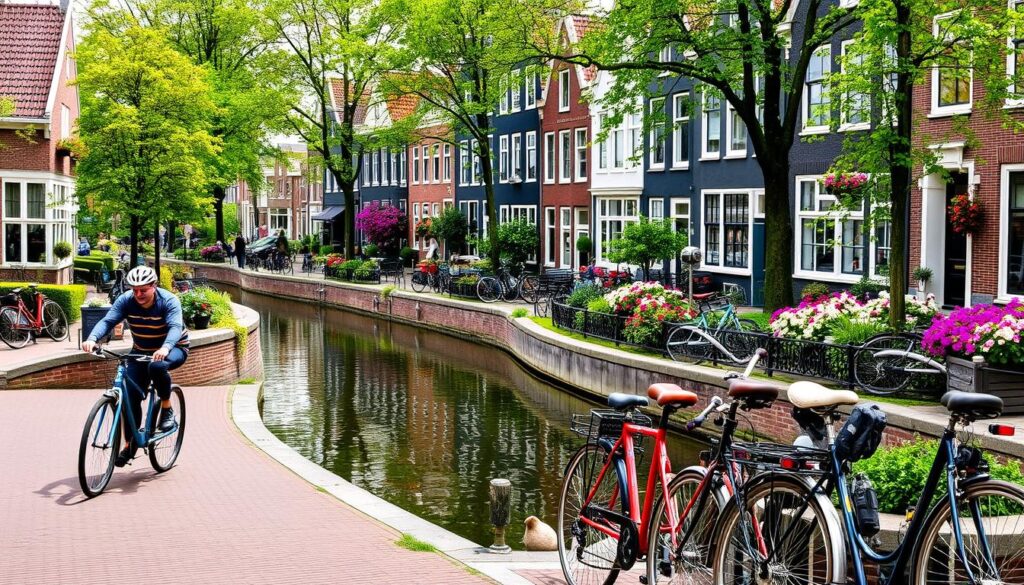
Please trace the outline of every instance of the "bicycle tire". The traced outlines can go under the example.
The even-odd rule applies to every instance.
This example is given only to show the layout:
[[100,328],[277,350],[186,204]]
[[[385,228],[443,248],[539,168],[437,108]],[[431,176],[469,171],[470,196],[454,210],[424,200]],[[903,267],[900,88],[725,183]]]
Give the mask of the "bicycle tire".
[[[78,461],[78,469],[79,483],[85,495],[90,498],[100,495],[108,485],[114,469],[115,458],[119,451],[121,440],[120,428],[113,428],[118,401],[112,396],[103,395],[93,406],[87,418],[81,440]],[[96,474],[90,474],[90,463],[96,464]],[[98,445],[94,442],[105,436],[111,438]],[[94,422],[101,424],[101,428],[93,429]]]
[[69,334],[68,320],[63,310],[60,305],[49,299],[44,302],[42,309],[43,317],[43,327],[46,334],[54,341],[61,341],[67,338]]
[[539,297],[539,277],[530,275],[522,278],[519,284],[519,288],[518,295],[527,303],[536,305]]
[[755,336],[748,334],[759,331],[757,323],[748,319],[735,319],[734,327],[716,332],[716,338],[736,359],[735,361],[723,358],[729,363],[744,364],[750,360],[759,345],[759,339]]
[[[964,488],[962,497],[958,498],[958,507],[965,552],[975,583],[1024,583],[1024,488],[1004,481],[988,479],[971,484]],[[911,572],[914,585],[934,583],[964,582],[966,573],[954,541],[948,498],[944,497],[931,511],[916,545]],[[985,545],[995,566],[989,563],[982,550],[975,548],[982,542],[979,534],[984,534]],[[984,530],[980,533],[976,527],[979,519]],[[1004,502],[995,502],[994,497],[1007,498]],[[1007,512],[1001,515],[985,513],[994,511]],[[980,518],[975,518],[975,513],[980,513]]]
[[4,307],[0,309],[0,339],[13,349],[18,349],[25,346],[31,338],[31,334],[28,329],[18,328],[18,324],[22,317],[19,311],[13,307]]
[[[695,584],[710,584],[713,579],[710,557],[714,533],[714,527],[727,498],[709,483],[700,491],[700,486],[707,472],[702,469],[686,469],[670,482],[666,492],[672,505],[667,507],[664,495],[659,496],[652,513],[648,540],[647,571],[647,584],[670,582],[678,575],[682,575],[683,582]],[[684,518],[672,518],[686,510],[687,506],[691,507]],[[666,517],[666,511],[673,512]]]
[[495,302],[502,297],[502,287],[499,281],[492,277],[483,277],[478,282],[476,288],[477,295],[480,300],[486,303],[491,303]]
[[[151,443],[148,450],[149,458],[152,466],[159,473],[165,472],[174,465],[179,455],[185,432],[186,414],[186,406],[182,389],[179,385],[175,384],[171,387],[170,399],[177,423],[177,429],[171,434]],[[156,425],[159,417],[154,416],[149,431],[151,437],[157,434]]]
[[[589,493],[595,493],[593,501],[606,503],[608,508],[614,509],[617,500],[621,502],[617,478],[613,466],[601,479],[600,485],[591,485],[607,460],[608,454],[604,449],[589,442],[577,451],[566,468],[560,493],[557,534],[559,558],[562,571],[568,585],[580,585],[598,583],[610,585],[616,580],[620,570],[616,563],[618,540],[587,526],[579,520],[581,509]],[[607,520],[608,528],[618,533],[618,526]]]
[[429,280],[426,274],[421,273],[420,278],[413,277],[411,283],[411,287],[414,292],[421,293],[429,286]]
[[885,334],[872,337],[860,348],[853,355],[854,380],[858,386],[873,394],[880,395],[889,395],[904,389],[910,381],[912,375],[905,371],[908,365],[904,359],[897,357],[877,357],[875,353],[887,349],[910,350],[914,345],[914,340],[900,335]]
[[[712,567],[716,585],[734,585],[754,583],[774,583],[781,577],[790,577],[784,582],[797,584],[805,582],[792,578],[807,575],[812,583],[846,583],[846,558],[842,531],[835,510],[824,496],[812,492],[810,486],[798,477],[776,474],[764,474],[744,486],[743,510],[733,498],[726,504],[715,531]],[[762,553],[749,544],[755,540],[762,544],[773,560],[767,568],[768,576],[760,575]],[[807,508],[800,516],[795,513],[805,502]],[[752,525],[751,519],[756,519],[756,526]]]
[[704,336],[700,335],[694,327],[681,326],[673,330],[666,341],[666,350],[674,361],[697,364],[712,358],[717,349]]

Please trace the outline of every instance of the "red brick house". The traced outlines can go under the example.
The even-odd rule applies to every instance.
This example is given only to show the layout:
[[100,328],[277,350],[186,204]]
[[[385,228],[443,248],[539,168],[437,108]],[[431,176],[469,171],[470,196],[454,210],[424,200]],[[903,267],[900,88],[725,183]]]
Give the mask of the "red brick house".
[[30,279],[51,282],[68,282],[72,274],[71,257],[60,262],[52,253],[54,243],[67,241],[74,248],[77,241],[75,225],[77,210],[72,154],[59,141],[73,135],[80,110],[77,86],[71,85],[76,76],[72,12],[68,5],[46,5],[0,2],[0,96],[14,101],[14,113],[0,119],[0,192],[4,201],[0,211],[0,281],[27,271]]
[[319,227],[312,224],[312,217],[322,210],[322,183],[318,180],[310,180],[310,170],[309,154],[306,144],[296,137],[276,141],[274,146],[284,154],[281,160],[268,159],[262,170],[266,184],[254,198],[251,187],[242,179],[237,185],[238,209],[239,221],[243,235],[252,238],[265,231],[268,235],[283,230],[289,239],[299,239],[309,234],[319,233]]
[[[409,172],[409,209],[408,213],[410,230],[409,239],[411,247],[416,250],[420,258],[424,257],[429,247],[429,240],[415,237],[415,226],[424,219],[439,215],[444,208],[454,205],[454,187],[454,148],[451,142],[453,135],[448,125],[439,123],[428,118],[417,131],[421,137],[418,141],[411,143],[408,150]],[[448,250],[440,249],[437,255],[443,258],[449,255]],[[442,247],[445,242],[438,242]]]
[[[1024,297],[1024,137],[1004,127],[1004,118],[998,113],[994,116],[980,110],[985,90],[982,83],[972,79],[969,68],[950,71],[934,71],[915,89],[913,106],[922,121],[916,129],[915,147],[932,149],[949,176],[936,173],[921,177],[912,191],[910,206],[910,271],[924,265],[935,273],[924,291],[936,294],[938,302],[947,306],[959,306]],[[973,235],[954,234],[949,221],[950,198],[965,193],[981,205],[984,227]],[[954,116],[967,115],[973,139],[969,140],[958,131]],[[1005,113],[1019,119],[1024,113],[1024,101],[1007,101]]]
[[[590,211],[590,166],[587,154],[590,141],[591,116],[586,94],[587,89],[596,77],[595,71],[552,60],[550,64],[550,75],[545,82],[538,102],[541,130],[537,138],[540,143],[532,146],[540,149],[541,157],[540,171],[541,189],[541,238],[542,262],[545,267],[571,268],[580,265],[580,258],[574,243],[583,235],[589,235]],[[560,21],[558,32],[562,46],[576,46],[590,25],[590,19],[580,16],[567,16]]]

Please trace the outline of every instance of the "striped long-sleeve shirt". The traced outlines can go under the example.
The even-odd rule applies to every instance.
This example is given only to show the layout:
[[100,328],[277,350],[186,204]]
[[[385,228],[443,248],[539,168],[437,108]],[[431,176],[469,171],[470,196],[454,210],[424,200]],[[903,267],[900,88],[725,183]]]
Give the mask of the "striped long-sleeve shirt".
[[94,328],[89,337],[89,341],[95,341],[103,337],[121,321],[126,319],[132,332],[133,350],[150,354],[162,348],[169,350],[175,345],[187,352],[189,345],[188,332],[184,324],[180,302],[176,295],[163,289],[157,288],[154,302],[148,309],[143,307],[136,301],[132,292],[128,291],[117,298],[107,315]]

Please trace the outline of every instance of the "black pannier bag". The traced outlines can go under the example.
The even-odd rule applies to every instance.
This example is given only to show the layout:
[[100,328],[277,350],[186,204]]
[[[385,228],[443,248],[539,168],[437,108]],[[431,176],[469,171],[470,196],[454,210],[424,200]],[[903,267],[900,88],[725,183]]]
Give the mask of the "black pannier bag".
[[10,292],[2,295],[0,295],[0,307],[5,306],[17,306],[17,296],[14,292]]
[[855,406],[850,415],[835,438],[835,454],[840,461],[853,462],[870,457],[877,449],[881,441],[887,422],[885,413],[875,404],[868,404]]

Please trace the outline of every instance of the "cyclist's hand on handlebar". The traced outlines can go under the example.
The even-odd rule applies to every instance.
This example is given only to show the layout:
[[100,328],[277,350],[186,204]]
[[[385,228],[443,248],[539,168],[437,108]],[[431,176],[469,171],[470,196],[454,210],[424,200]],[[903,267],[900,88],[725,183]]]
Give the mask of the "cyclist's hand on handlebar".
[[168,355],[170,350],[162,347],[152,355],[152,360],[156,362],[163,361]]
[[94,349],[97,347],[97,343],[93,341],[87,340],[81,344],[81,348],[84,352],[89,353],[93,353]]

